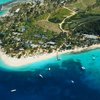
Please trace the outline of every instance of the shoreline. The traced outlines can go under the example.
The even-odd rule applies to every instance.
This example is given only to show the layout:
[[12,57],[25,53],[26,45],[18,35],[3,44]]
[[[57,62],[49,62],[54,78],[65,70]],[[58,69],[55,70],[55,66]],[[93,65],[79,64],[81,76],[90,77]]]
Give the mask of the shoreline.
[[6,13],[2,15],[0,15],[0,18],[7,16],[11,15],[10,14],[9,10],[14,6],[18,4],[19,3],[23,3],[32,1],[30,0],[23,0],[21,1],[17,0],[13,0],[4,4],[1,4],[0,6],[2,6],[0,10],[0,11],[7,10],[8,10],[7,13]]
[[[7,55],[3,52],[0,50],[0,59],[7,65],[14,68],[21,68],[25,65],[26,65],[38,62],[44,60],[51,59],[49,58],[56,57],[57,56],[57,52],[55,52],[48,54],[48,53],[36,56],[31,57],[33,56],[29,57],[21,57],[20,59],[13,57],[11,57]],[[87,51],[100,48],[100,44],[97,44],[93,45],[89,47],[80,48],[76,48],[72,50],[67,50],[60,52],[58,52],[58,55],[67,54],[75,53],[79,53],[85,51],[83,52]]]
[[0,8],[0,12],[2,12],[6,10],[6,11],[7,12],[2,15],[0,15],[0,18],[7,16],[9,16],[10,15],[9,10],[10,9],[9,5],[14,4],[12,3],[16,2],[16,0],[11,0],[13,1],[6,2],[8,3],[0,4],[1,10]]

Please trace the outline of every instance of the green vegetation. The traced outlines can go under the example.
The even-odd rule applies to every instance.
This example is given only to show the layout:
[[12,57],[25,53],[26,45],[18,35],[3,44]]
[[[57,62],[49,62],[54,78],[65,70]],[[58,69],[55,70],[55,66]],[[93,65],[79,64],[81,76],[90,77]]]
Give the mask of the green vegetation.
[[100,14],[100,7],[96,7],[92,9],[91,9],[90,13],[93,14]]
[[[36,6],[32,3],[25,3],[18,5],[14,6],[10,11],[10,12],[12,16],[7,16],[0,19],[0,46],[5,52],[11,56],[15,56],[19,58],[22,56],[41,54],[45,52],[51,53],[53,51],[70,49],[74,49],[76,47],[80,47],[89,46],[93,44],[100,43],[100,39],[96,37],[100,34],[100,18],[99,7],[96,0],[96,3],[95,0],[90,1],[84,0],[70,0],[66,1],[66,0],[62,2],[62,0],[44,0],[44,4],[41,5],[40,1],[36,0]],[[72,11],[71,10],[76,11],[74,16],[73,17]],[[93,35],[94,35],[94,38],[90,38],[90,35]],[[88,37],[84,36],[84,34],[85,34],[89,35]],[[96,13],[95,10],[98,9]]]
[[48,20],[49,13],[44,13],[46,14],[40,15],[40,16],[35,19],[37,20]]
[[40,20],[42,21],[38,21],[37,24],[38,26],[44,28],[46,31],[47,29],[51,31],[52,29],[52,31],[57,33],[58,35],[61,31],[58,25],[58,24],[53,23],[48,21]]
[[[77,29],[80,29],[78,28],[86,25],[86,24],[91,23],[93,24],[93,22],[100,20],[100,15],[86,14],[85,12],[81,12],[72,17],[68,19],[66,19],[64,25],[63,23],[63,27],[65,30],[69,30],[73,32]],[[87,27],[88,29],[89,31],[89,27]],[[81,29],[83,30],[82,27]],[[92,29],[92,26],[91,27]],[[96,27],[96,26],[95,25],[95,27]],[[85,32],[85,29],[84,30]]]
[[[100,18],[98,19],[96,18],[95,20],[91,19],[93,21],[90,21],[86,23],[85,23],[82,25],[76,28],[73,32],[74,33],[87,34],[93,35],[100,36]],[[99,15],[99,17],[100,17],[100,16]]]
[[[55,24],[48,21],[49,16],[53,8],[54,9],[56,8],[54,7],[51,9],[49,9],[49,6],[44,4],[45,5],[38,5],[38,2],[34,7],[33,4],[27,3],[29,4],[24,3],[26,4],[23,4],[16,6],[10,10],[10,13],[14,15],[12,16],[7,16],[3,18],[2,19],[0,22],[2,25],[1,27],[0,25],[0,36],[1,42],[0,40],[0,45],[4,50],[6,53],[12,56],[21,57],[21,55],[28,56],[26,55],[33,54],[40,54],[45,52],[49,52],[49,53],[53,51],[53,50],[57,50],[57,49],[60,45],[61,44],[59,40],[59,43],[55,42],[55,40],[58,36],[61,31],[58,26],[58,24]],[[19,10],[17,13],[16,10],[19,9]],[[52,5],[51,3],[50,7]]]
[[50,21],[54,23],[58,23],[62,22],[64,18],[65,18],[71,14],[71,11],[65,8],[61,8],[59,9],[58,9],[54,12],[53,12],[49,18],[49,22]]

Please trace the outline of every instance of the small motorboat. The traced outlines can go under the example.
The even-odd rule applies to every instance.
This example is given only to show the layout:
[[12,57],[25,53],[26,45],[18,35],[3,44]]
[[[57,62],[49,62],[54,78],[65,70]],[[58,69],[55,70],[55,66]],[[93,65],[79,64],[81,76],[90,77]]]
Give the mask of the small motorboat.
[[57,59],[58,61],[62,59],[60,58],[57,51]]
[[86,69],[83,65],[81,68],[82,72],[83,71]]
[[48,68],[49,72],[51,69],[52,68]]
[[43,78],[43,75],[39,74],[40,77]]
[[12,89],[11,92],[16,92],[16,89]]
[[57,58],[58,61],[62,59],[61,58]]
[[75,83],[74,80],[71,80],[71,83],[74,84]]

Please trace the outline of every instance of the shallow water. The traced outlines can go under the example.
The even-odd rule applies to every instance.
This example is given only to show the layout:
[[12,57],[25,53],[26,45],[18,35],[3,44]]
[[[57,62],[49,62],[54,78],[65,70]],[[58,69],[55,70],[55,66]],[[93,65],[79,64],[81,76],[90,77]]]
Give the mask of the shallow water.
[[[12,100],[100,100],[100,55],[100,49],[96,49],[98,50],[93,50],[86,52],[78,54],[65,54],[60,56],[62,60],[58,61],[57,62],[56,57],[46,60],[36,63],[25,66],[22,67],[24,68],[14,69],[13,67],[7,66],[1,61],[0,64],[0,98],[2,98],[2,100]],[[86,69],[84,70],[80,69],[83,65]],[[15,92],[11,92],[12,89],[16,89],[16,91]],[[42,75],[43,77],[39,76]],[[95,56],[95,60],[94,58]]]
[[[2,5],[13,1],[15,0],[0,0],[0,5]],[[0,10],[0,16],[2,16],[8,13],[8,10]]]
[[7,10],[3,10],[1,11],[0,12],[0,16],[2,16],[8,13],[8,11]]
[[3,4],[13,1],[15,0],[0,0],[0,5]]

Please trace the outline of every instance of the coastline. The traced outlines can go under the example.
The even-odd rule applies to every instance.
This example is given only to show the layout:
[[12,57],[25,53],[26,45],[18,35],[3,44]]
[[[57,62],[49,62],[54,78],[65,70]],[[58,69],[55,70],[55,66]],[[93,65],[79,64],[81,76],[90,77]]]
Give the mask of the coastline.
[[2,6],[0,10],[0,12],[2,12],[6,10],[6,11],[7,12],[2,15],[0,15],[0,18],[8,16],[10,16],[10,12],[9,11],[13,6],[17,4],[17,0],[13,0],[4,4],[1,4],[0,6]]
[[[0,49],[0,59],[7,65],[12,67],[19,68],[25,65],[31,64],[37,62],[44,60],[46,60],[50,58],[55,57],[57,56],[57,52],[55,52],[48,54],[48,53],[36,56],[31,57],[33,56],[29,57],[21,57],[20,59],[13,57],[11,57],[7,55],[2,51]],[[72,50],[67,50],[60,52],[58,52],[58,55],[66,54],[75,53],[79,53],[85,51],[87,51],[95,49],[100,48],[100,44],[97,44],[93,45],[89,47],[80,48],[76,48]]]
[[13,0],[4,4],[1,4],[0,6],[2,6],[0,10],[0,11],[7,10],[7,13],[6,13],[2,15],[0,15],[0,17],[3,17],[11,15],[10,14],[9,10],[14,6],[18,4],[19,3],[23,3],[32,1],[30,0],[23,0],[21,1],[17,0]]

